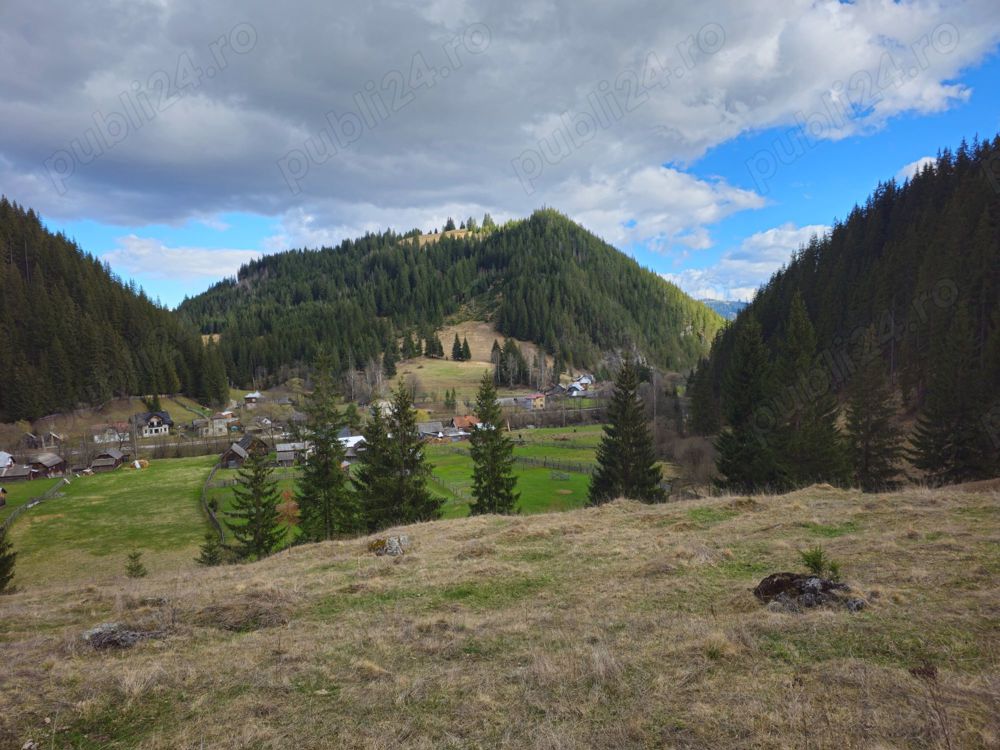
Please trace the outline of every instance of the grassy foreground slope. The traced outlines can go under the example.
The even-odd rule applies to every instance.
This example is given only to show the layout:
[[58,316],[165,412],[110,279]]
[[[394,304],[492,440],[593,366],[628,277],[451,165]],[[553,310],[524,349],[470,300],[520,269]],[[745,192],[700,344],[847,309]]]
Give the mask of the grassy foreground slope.
[[[29,737],[47,748],[441,748],[804,747],[981,748],[997,746],[1000,672],[1000,507],[996,491],[923,490],[874,497],[817,487],[780,497],[729,497],[649,507],[622,501],[604,507],[548,515],[459,519],[407,527],[413,550],[400,559],[375,558],[362,539],[295,548],[261,563],[75,587],[35,586],[0,599],[0,746],[21,746]],[[792,615],[768,611],[748,591],[766,573],[798,568],[796,549],[822,543],[871,606],[857,614],[825,609]],[[95,652],[79,640],[82,630],[112,619],[163,635],[121,652]]]

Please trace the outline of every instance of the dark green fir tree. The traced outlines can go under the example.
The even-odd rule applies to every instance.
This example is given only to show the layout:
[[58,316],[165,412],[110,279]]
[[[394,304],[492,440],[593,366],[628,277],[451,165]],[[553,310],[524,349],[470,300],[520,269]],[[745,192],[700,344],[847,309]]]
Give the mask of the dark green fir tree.
[[485,372],[478,390],[474,413],[480,424],[473,431],[470,437],[470,452],[473,462],[473,485],[472,492],[474,499],[470,511],[472,515],[485,514],[514,514],[520,496],[515,491],[517,479],[513,472],[513,444],[501,429],[503,419],[492,374]]
[[655,457],[652,439],[642,402],[638,394],[638,373],[634,363],[628,356],[623,362],[615,378],[614,390],[608,409],[608,423],[604,428],[604,434],[597,450],[597,467],[590,482],[589,501],[593,506],[621,497],[652,503],[665,501],[665,492],[660,485],[661,473]]
[[283,532],[279,527],[277,505],[279,497],[277,481],[272,477],[273,471],[264,455],[251,453],[238,473],[237,483],[233,490],[232,509],[228,511],[226,524],[232,532],[235,540],[233,547],[234,554],[241,559],[261,559],[271,554],[282,540]]

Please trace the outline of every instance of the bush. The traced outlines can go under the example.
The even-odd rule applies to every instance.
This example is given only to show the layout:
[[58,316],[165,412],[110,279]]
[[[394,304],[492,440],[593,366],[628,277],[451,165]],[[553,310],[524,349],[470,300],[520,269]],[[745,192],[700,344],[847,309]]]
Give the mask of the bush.
[[836,582],[840,577],[840,564],[829,558],[821,546],[816,546],[812,548],[798,553],[802,562],[810,573],[819,577],[826,577]]

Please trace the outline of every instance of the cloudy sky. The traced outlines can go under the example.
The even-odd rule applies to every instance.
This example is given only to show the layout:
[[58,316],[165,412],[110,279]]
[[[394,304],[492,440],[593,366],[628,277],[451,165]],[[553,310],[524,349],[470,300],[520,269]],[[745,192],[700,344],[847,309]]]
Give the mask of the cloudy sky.
[[697,296],[744,299],[800,245],[863,200],[880,179],[904,178],[944,146],[1000,132],[1000,7],[995,0],[734,3],[730,1],[438,0],[420,4],[381,0],[363,3],[165,0],[91,3],[10,1],[0,5],[0,191],[41,213],[50,227],[64,232],[171,306],[264,252],[332,243],[371,230],[440,227],[448,216],[520,217],[543,205],[557,208]]

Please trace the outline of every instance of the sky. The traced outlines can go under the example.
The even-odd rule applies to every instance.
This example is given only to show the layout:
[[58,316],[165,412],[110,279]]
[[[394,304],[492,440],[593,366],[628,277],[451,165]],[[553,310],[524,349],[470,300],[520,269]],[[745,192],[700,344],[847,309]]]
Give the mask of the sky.
[[821,235],[885,179],[903,180],[943,148],[1000,132],[1000,5],[994,0],[781,1],[767,4],[676,0],[434,0],[418,4],[381,0],[363,3],[163,0],[95,3],[10,1],[0,6],[0,192],[41,214],[44,222],[170,307],[236,271],[246,260],[290,248],[329,246],[369,231],[441,228],[448,217],[515,219],[543,206],[556,208],[696,297],[745,300],[812,235]]

